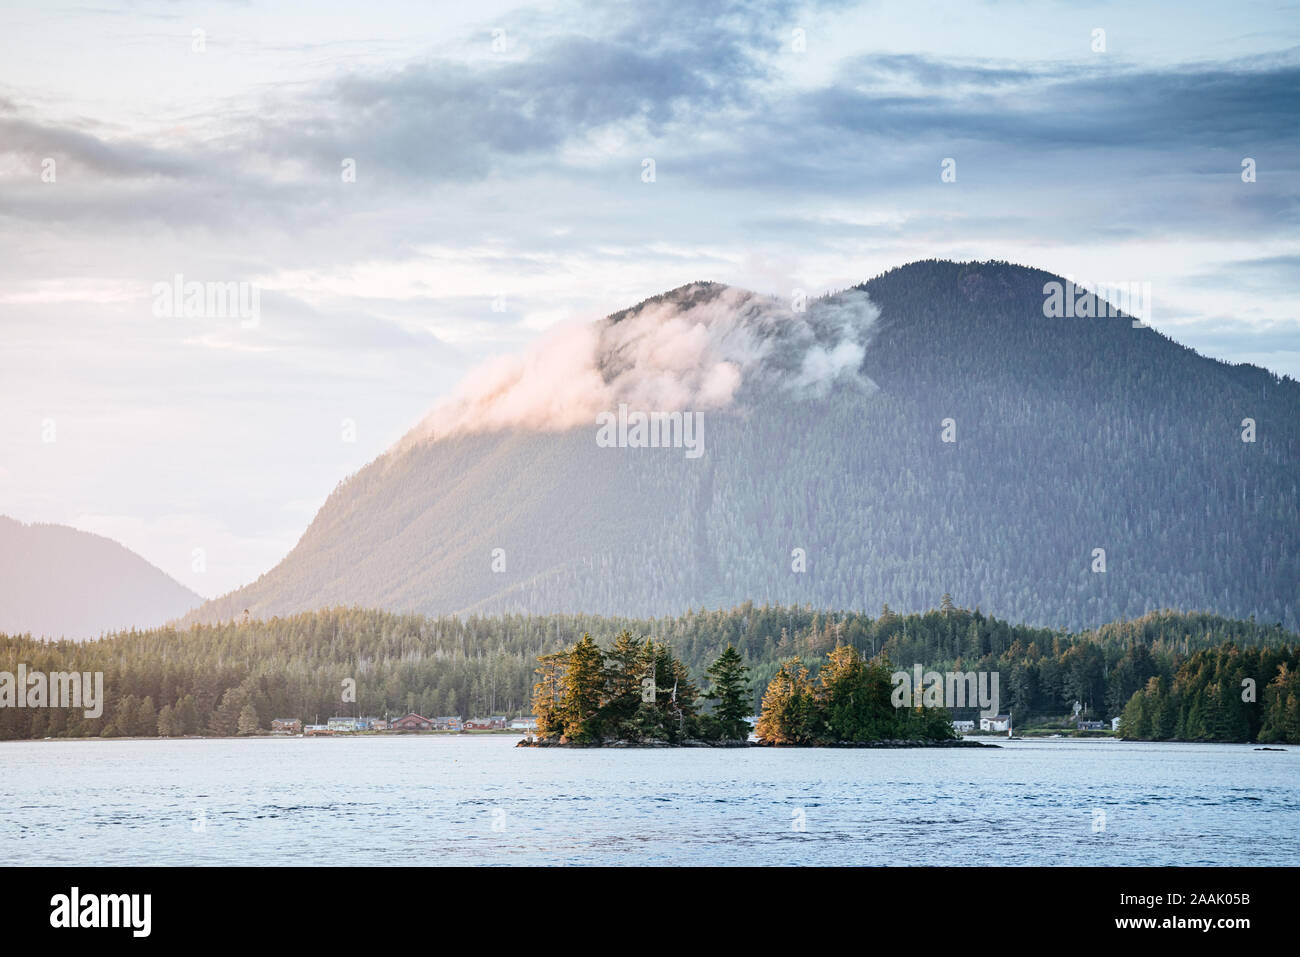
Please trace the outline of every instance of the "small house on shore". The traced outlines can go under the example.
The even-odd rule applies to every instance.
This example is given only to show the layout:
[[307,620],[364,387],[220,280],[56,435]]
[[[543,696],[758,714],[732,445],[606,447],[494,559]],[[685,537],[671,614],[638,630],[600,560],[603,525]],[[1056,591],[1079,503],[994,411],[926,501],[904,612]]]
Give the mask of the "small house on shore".
[[290,735],[295,735],[303,733],[303,727],[302,723],[299,719],[277,718],[272,720],[271,725],[271,734]]
[[434,728],[437,730],[442,730],[459,731],[463,730],[463,719],[459,716],[439,716],[434,719]]
[[980,717],[980,731],[1002,732],[1009,730],[1011,717],[1008,715],[997,715],[990,717]]
[[434,721],[415,713],[408,714],[391,722],[388,727],[394,731],[427,731],[434,729]]

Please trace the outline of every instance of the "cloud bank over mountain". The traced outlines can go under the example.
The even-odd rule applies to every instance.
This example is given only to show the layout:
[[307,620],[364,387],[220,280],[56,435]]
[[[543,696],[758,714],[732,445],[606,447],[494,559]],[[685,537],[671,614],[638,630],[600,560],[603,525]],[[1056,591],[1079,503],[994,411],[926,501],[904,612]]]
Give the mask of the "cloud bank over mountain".
[[746,386],[786,392],[795,397],[821,397],[839,380],[873,388],[860,369],[879,312],[864,291],[850,290],[810,311],[802,298],[786,301],[712,283],[694,283],[595,323],[571,323],[552,330],[531,348],[519,354],[494,360],[470,372],[452,397],[435,408],[398,446],[472,433],[514,429],[560,431],[591,424],[597,415],[625,404],[632,409],[664,412],[718,410],[732,405]]

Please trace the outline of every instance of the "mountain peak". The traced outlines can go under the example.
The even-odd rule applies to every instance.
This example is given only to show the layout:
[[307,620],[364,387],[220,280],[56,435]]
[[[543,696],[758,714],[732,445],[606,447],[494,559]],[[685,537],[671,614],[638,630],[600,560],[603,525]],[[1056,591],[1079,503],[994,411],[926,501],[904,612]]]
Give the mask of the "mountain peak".
[[650,307],[662,305],[672,306],[679,310],[686,310],[698,305],[712,301],[730,288],[725,284],[707,280],[697,280],[645,299],[635,305],[613,313],[606,317],[610,323],[617,323]]
[[[251,586],[203,607],[196,618],[227,619],[248,607],[260,617],[340,604],[432,613],[579,611],[657,616],[748,600],[842,608],[922,609],[949,591],[1004,618],[1079,628],[1167,606],[1296,623],[1300,524],[1294,475],[1300,468],[1300,385],[1259,383],[1131,322],[1047,318],[1043,287],[1053,274],[1005,262],[912,262],[794,313],[788,302],[715,283],[689,283],[557,339],[477,385],[463,408],[473,427],[447,433],[336,491],[288,559]],[[702,414],[701,456],[687,459],[680,448],[598,445],[594,415],[620,406]],[[1107,553],[1108,572],[1095,575],[1089,566],[1098,547]],[[792,548],[806,553],[807,574],[791,573]],[[1257,442],[1242,442],[1241,421],[1259,422]],[[840,388],[846,379],[875,387]]]

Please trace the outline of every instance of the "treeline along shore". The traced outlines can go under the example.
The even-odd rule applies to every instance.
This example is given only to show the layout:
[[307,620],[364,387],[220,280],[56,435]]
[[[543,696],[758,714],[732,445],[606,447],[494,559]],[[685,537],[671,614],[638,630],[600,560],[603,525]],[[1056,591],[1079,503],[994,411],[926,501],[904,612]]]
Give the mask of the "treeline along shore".
[[[168,737],[265,733],[275,717],[352,714],[484,714],[538,717],[538,740],[677,742],[743,740],[749,732],[737,722],[758,714],[757,736],[774,744],[941,740],[939,721],[977,717],[976,709],[897,708],[889,698],[889,673],[922,664],[929,670],[989,673],[1000,681],[1002,710],[1014,712],[1016,729],[1073,729],[1075,717],[1120,718],[1119,735],[1134,739],[1300,743],[1300,639],[1280,626],[1198,613],[1159,612],[1081,632],[1017,625],[956,605],[946,596],[939,609],[902,616],[885,606],[878,615],[751,604],[666,618],[637,619],[580,615],[431,617],[343,607],[279,618],[121,632],[88,643],[0,634],[0,740],[58,737]],[[16,707],[19,665],[28,673],[102,674],[102,708]],[[578,682],[568,700],[563,680],[580,645]]]

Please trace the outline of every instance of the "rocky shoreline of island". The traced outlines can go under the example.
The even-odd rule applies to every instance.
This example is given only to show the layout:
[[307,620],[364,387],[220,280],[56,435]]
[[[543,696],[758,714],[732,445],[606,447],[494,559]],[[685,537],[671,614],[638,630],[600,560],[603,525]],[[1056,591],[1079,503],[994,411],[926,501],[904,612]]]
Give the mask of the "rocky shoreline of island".
[[935,748],[1001,748],[998,744],[977,741],[944,739],[926,740],[911,740],[891,739],[863,742],[829,742],[814,744],[778,744],[760,741],[720,740],[646,741],[612,740],[593,742],[578,742],[559,739],[525,738],[517,743],[515,747],[568,748],[588,749],[599,748],[625,749],[636,748],[845,748],[870,749]]

